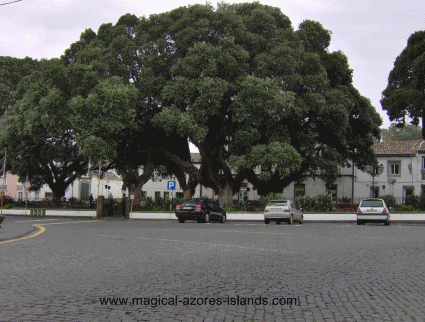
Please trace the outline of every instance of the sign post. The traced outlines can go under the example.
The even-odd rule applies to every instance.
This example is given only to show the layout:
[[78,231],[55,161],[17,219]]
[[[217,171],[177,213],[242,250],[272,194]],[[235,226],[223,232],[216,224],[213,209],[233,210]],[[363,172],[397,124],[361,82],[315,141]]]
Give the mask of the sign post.
[[130,198],[131,202],[130,208],[129,219],[132,219],[132,211],[134,196],[134,194],[130,194]]
[[5,191],[6,179],[5,181],[6,175],[6,152],[5,150],[5,155],[4,160],[2,165],[3,175],[2,174],[3,178],[2,190],[1,203],[1,210],[0,214],[2,215],[3,205]]
[[167,190],[170,190],[170,219],[172,219],[172,199],[173,191],[175,190],[176,186],[176,181],[168,181],[167,184]]

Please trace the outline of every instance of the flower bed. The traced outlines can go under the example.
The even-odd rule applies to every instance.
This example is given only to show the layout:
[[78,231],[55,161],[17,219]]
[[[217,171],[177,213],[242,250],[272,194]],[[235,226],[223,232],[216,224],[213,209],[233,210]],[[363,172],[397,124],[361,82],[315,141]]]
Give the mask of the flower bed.
[[345,203],[347,204],[338,204],[338,208],[345,211],[349,211],[352,212],[350,211],[356,212],[359,205],[360,204]]

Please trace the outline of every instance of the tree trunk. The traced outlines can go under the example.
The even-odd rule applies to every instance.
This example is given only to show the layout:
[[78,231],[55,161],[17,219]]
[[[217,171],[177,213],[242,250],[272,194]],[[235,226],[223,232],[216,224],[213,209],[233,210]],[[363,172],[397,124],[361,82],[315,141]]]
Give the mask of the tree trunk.
[[143,185],[144,184],[140,183],[136,185],[132,185],[132,188],[131,193],[134,194],[134,198],[133,203],[136,204],[140,204],[140,203],[142,199],[142,189]]
[[191,199],[193,197],[193,193],[192,193],[191,189],[187,189],[183,191],[183,197],[186,201],[186,199]]
[[53,196],[52,197],[52,202],[54,206],[60,206],[61,204],[61,198],[64,197],[65,193],[65,188],[59,187],[58,188],[56,184],[54,187],[50,187],[52,191]]
[[219,202],[222,207],[230,207],[233,203],[233,190],[230,184],[227,183],[224,187],[220,187],[219,194]]

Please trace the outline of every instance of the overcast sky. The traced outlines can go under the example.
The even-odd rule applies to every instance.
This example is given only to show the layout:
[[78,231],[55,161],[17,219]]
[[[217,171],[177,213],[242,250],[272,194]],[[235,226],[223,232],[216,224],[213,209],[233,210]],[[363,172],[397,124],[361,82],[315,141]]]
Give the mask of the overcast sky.
[[[327,29],[332,31],[330,51],[342,50],[347,56],[351,67],[354,71],[354,85],[362,95],[368,97],[382,117],[384,122],[383,126],[387,128],[390,124],[389,119],[380,104],[381,93],[386,87],[389,74],[396,58],[406,46],[408,37],[417,30],[424,30],[425,5],[419,0],[396,1],[392,0],[292,0],[285,1],[273,0],[264,0],[260,3],[278,7],[290,18],[295,29],[303,20],[308,19],[319,21]],[[180,6],[198,3],[205,4],[205,1],[185,0],[176,0],[172,1],[160,0],[145,1],[133,0],[23,0],[19,2],[0,6],[0,55],[21,58],[28,56],[35,59],[59,57],[70,44],[78,40],[81,33],[88,27],[96,32],[101,24],[110,22],[115,24],[121,15],[128,13],[142,16],[169,11]],[[0,0],[1,5],[15,0]],[[224,1],[230,3],[248,1]],[[216,1],[211,1],[212,6],[216,6]]]

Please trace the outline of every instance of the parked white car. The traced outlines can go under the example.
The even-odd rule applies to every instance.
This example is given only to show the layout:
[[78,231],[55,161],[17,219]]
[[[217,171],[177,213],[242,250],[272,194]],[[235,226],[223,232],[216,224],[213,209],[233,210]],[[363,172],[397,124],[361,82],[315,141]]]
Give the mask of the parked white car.
[[367,222],[377,222],[377,223],[381,222],[386,225],[390,225],[390,210],[383,199],[372,198],[368,199],[365,199],[360,202],[359,207],[357,211],[357,225],[363,225]]
[[277,225],[281,223],[281,222],[285,221],[289,224],[293,224],[294,220],[300,223],[298,224],[303,224],[303,215],[302,208],[300,209],[297,208],[295,202],[291,200],[271,200],[267,205],[264,212],[264,216],[265,224],[269,224],[271,221],[275,221]]

